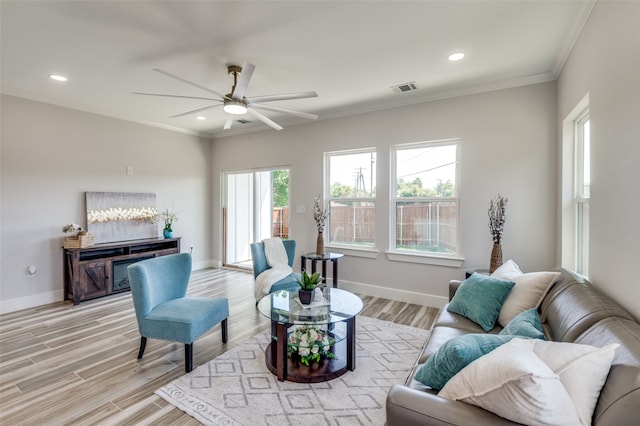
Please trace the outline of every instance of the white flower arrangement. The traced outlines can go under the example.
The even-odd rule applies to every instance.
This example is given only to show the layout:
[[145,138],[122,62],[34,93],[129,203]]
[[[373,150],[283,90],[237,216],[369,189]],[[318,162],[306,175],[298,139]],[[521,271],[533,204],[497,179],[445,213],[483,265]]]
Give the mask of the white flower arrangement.
[[299,325],[289,337],[288,342],[288,356],[291,357],[297,354],[303,364],[309,366],[311,361],[319,362],[323,357],[330,358],[336,358],[335,354],[329,350],[335,343],[335,339],[328,336],[327,332],[314,326]]
[[506,205],[509,199],[498,194],[497,193],[496,197],[490,200],[488,213],[489,221],[489,227],[494,244],[501,244],[502,236],[504,229],[504,225],[506,218]]
[[314,198],[314,199],[314,210],[313,215],[317,226],[318,232],[323,232],[327,220],[330,214],[329,203],[321,206],[319,197]]
[[67,233],[79,232],[83,230],[83,229],[80,225],[73,223],[65,225],[62,229],[62,232]]
[[153,222],[156,223],[162,221],[164,222],[164,230],[172,231],[172,224],[178,221],[177,212],[175,213],[171,212],[167,209],[166,211],[158,214],[153,218]]

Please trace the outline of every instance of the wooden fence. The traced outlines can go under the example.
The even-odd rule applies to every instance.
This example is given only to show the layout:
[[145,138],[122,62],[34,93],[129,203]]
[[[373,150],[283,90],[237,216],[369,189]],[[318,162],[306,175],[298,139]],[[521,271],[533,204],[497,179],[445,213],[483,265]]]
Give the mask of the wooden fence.
[[[445,252],[455,251],[457,240],[457,209],[454,203],[409,203],[398,205],[396,213],[397,222],[396,235],[396,246],[399,248],[435,250]],[[345,205],[332,207],[331,214],[329,221],[331,242],[353,244],[373,245],[375,241],[375,206],[355,206]],[[273,236],[288,238],[288,230],[289,208],[273,208]]]
[[285,239],[289,237],[289,207],[274,207],[272,214],[272,236],[275,237],[285,238]]

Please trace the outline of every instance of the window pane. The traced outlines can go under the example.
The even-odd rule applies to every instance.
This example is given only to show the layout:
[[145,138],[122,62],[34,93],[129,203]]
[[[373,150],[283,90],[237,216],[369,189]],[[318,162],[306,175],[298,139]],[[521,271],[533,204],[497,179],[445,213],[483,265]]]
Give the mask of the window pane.
[[588,120],[583,123],[582,158],[583,165],[582,166],[582,197],[590,197],[590,120]]
[[329,158],[329,172],[330,198],[367,198],[375,196],[375,188],[376,184],[375,175],[375,168],[376,152],[364,152],[340,155],[331,155]]
[[456,173],[457,145],[447,145],[445,146],[426,146],[415,148],[397,150],[396,157],[396,197],[402,198],[407,197],[456,197],[455,179]]
[[337,201],[333,200],[330,204],[331,214],[329,219],[331,242],[349,244],[373,246],[375,237],[375,207],[373,202],[343,201]]
[[435,252],[451,254],[456,252],[457,240],[457,201],[429,202],[396,202],[396,248],[414,250]]

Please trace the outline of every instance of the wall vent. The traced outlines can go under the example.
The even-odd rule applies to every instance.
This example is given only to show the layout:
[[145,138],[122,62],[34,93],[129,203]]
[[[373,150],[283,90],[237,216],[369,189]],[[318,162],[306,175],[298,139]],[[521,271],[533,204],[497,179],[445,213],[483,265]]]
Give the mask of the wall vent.
[[414,80],[414,82],[410,82],[401,84],[394,86],[391,87],[395,94],[396,93],[402,93],[410,91],[417,90],[417,86],[415,82]]

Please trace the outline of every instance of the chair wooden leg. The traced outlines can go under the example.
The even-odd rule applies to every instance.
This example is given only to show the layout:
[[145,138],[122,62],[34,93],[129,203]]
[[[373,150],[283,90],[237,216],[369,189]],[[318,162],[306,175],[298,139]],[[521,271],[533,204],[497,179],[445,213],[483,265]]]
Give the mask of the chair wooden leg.
[[193,365],[193,343],[189,344],[185,344],[185,371],[188,373],[192,371]]
[[137,359],[141,359],[145,350],[147,341],[147,338],[143,336],[141,338],[139,352],[137,358]]
[[223,343],[227,343],[228,337],[228,322],[226,317],[221,323],[221,327],[222,341]]

